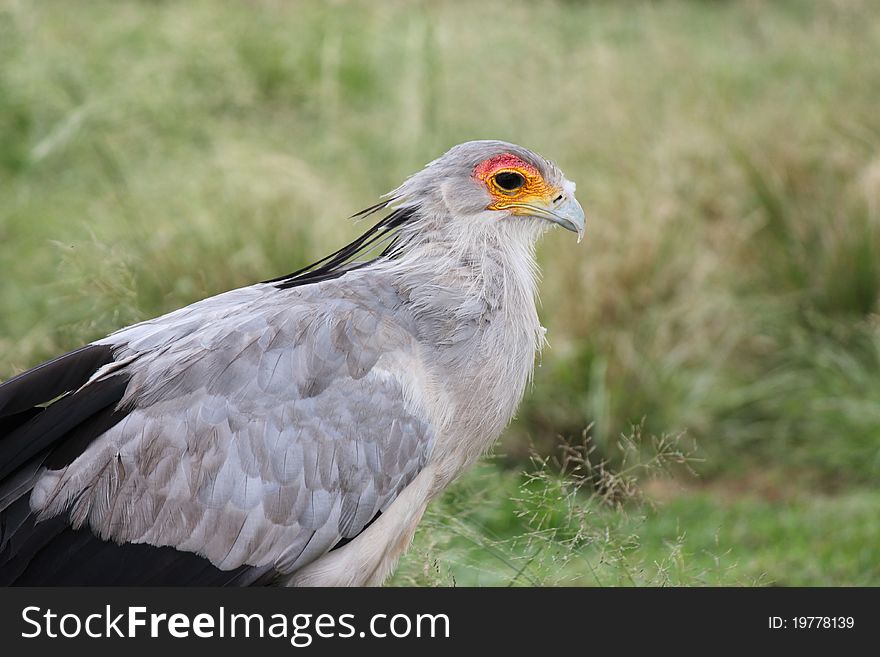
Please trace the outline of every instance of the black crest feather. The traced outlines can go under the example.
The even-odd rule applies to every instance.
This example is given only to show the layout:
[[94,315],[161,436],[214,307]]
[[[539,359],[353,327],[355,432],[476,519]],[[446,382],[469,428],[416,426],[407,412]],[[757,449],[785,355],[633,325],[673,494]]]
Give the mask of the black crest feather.
[[[381,257],[391,256],[396,242],[395,229],[412,220],[418,208],[411,206],[395,209],[350,243],[333,253],[292,273],[263,282],[274,283],[280,290],[336,278],[347,272],[363,267]],[[357,213],[351,218],[364,218],[381,211],[393,203],[395,199],[388,199]],[[362,261],[358,259],[376,252],[377,247],[383,247],[374,257]]]

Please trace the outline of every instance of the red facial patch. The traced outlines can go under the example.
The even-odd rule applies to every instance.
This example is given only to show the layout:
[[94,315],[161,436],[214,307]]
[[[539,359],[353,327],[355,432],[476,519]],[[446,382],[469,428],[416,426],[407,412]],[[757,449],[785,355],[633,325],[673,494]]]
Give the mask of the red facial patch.
[[538,175],[537,171],[534,167],[513,154],[508,153],[504,153],[486,160],[477,165],[474,170],[474,177],[484,181],[493,173],[499,170],[506,169],[519,170],[523,172],[527,172],[533,175]]

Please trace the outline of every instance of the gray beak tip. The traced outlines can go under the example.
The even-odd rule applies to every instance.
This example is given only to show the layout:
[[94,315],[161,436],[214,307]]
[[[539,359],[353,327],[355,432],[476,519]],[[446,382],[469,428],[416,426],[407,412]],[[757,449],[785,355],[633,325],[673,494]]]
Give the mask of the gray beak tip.
[[555,222],[564,228],[576,233],[578,244],[582,241],[585,231],[585,215],[581,206],[573,196],[568,196],[561,204],[552,211]]

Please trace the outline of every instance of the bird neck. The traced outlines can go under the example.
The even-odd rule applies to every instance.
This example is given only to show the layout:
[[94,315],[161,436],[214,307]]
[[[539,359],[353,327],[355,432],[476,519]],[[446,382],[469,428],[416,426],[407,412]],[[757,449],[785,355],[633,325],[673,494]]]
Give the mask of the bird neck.
[[395,264],[400,294],[414,319],[421,348],[430,351],[435,375],[449,393],[443,402],[450,425],[449,432],[468,442],[456,464],[463,467],[488,449],[511,419],[531,377],[536,353],[545,342],[535,305],[537,270],[534,257],[535,241],[541,230],[520,226],[497,224],[490,230],[476,232],[467,239],[457,236],[448,240],[436,235],[412,245]]
[[414,310],[430,319],[436,314],[448,319],[450,313],[461,319],[503,319],[516,325],[527,319],[528,324],[538,324],[535,303],[539,271],[535,259],[535,244],[543,229],[539,223],[509,221],[478,227],[451,235],[439,230],[421,234],[407,244],[393,266],[409,284],[410,293],[419,296]]

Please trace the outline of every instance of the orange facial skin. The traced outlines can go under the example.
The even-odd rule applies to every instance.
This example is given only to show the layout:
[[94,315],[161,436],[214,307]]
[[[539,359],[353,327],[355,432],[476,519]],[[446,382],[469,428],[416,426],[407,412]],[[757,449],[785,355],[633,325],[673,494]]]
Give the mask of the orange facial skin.
[[[477,165],[474,170],[474,177],[485,184],[493,200],[486,209],[493,210],[510,210],[512,214],[527,214],[528,210],[516,206],[523,204],[547,204],[560,193],[559,189],[548,185],[540,174],[532,165],[509,153],[505,153],[486,160]],[[525,181],[523,185],[514,191],[504,190],[496,181],[496,176],[503,173],[516,173],[521,175]]]

